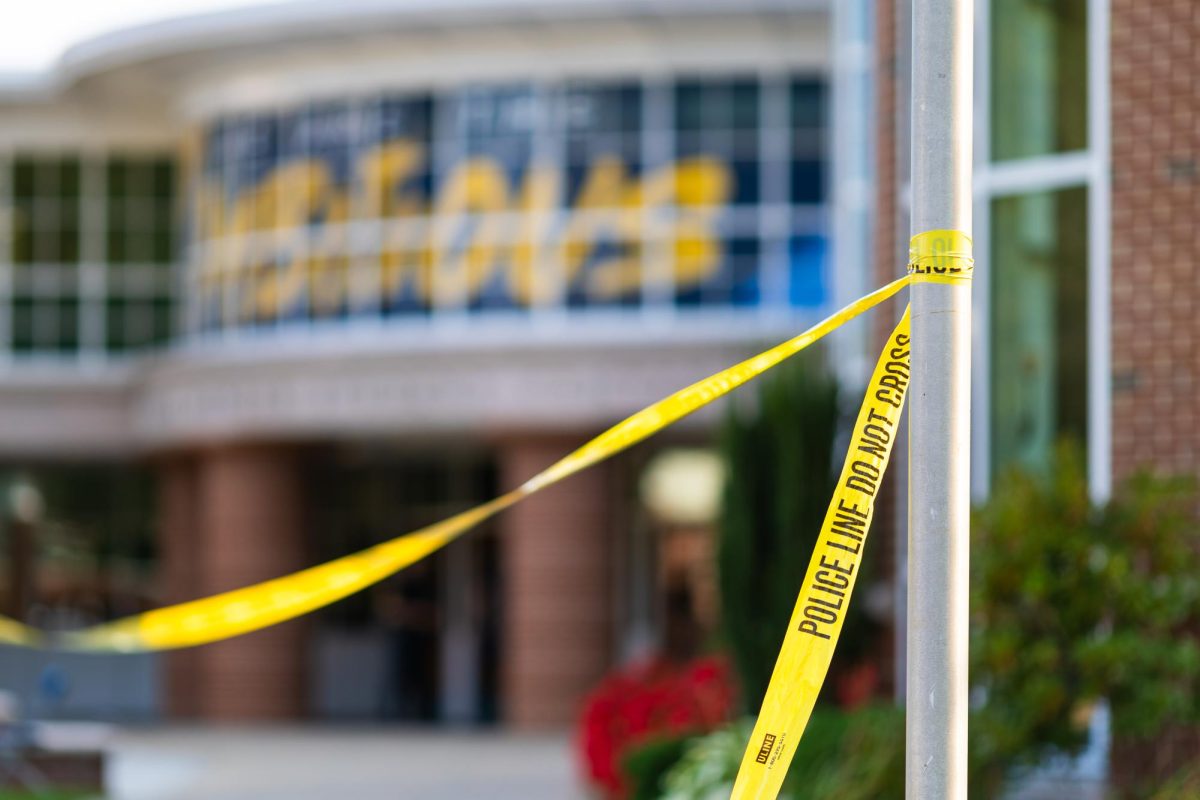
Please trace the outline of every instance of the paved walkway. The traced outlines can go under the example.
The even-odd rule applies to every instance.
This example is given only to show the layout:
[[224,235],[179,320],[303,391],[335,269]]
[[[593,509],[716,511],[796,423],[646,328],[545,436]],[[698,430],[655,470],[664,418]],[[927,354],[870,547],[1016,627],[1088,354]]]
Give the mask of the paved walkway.
[[581,800],[584,796],[579,787],[570,746],[565,736],[521,736],[503,733],[449,732],[438,730],[319,727],[287,728],[167,728],[122,730],[110,744],[109,795],[113,800],[400,800],[411,797],[423,800]]

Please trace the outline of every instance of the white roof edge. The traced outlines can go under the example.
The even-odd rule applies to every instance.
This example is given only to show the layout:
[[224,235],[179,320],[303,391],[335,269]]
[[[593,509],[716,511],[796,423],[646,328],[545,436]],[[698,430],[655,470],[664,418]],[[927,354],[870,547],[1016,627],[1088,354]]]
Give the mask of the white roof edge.
[[48,95],[89,75],[159,57],[261,42],[281,41],[293,37],[368,30],[380,22],[470,27],[527,19],[592,19],[673,15],[694,17],[717,13],[805,12],[825,10],[833,0],[343,0],[335,4],[316,0],[300,0],[192,15],[139,25],[96,36],[69,47],[49,72],[15,76],[11,82],[0,75],[0,98],[15,99]]
[[13,71],[0,73],[0,102],[18,102],[23,101],[36,102],[53,97],[60,86],[56,70],[37,70],[33,71]]

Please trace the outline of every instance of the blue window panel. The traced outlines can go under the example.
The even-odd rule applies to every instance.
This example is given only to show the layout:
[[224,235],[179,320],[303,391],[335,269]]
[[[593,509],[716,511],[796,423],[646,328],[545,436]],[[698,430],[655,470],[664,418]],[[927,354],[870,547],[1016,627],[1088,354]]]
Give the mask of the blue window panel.
[[369,103],[363,112],[362,130],[365,141],[370,145],[399,139],[409,139],[425,142],[429,140],[432,111],[432,99],[428,97],[413,98],[403,97],[385,97],[375,102]]
[[754,205],[758,203],[760,198],[760,179],[761,171],[759,161],[738,161],[727,164],[730,170],[733,182],[731,196],[732,202],[736,205]]
[[762,244],[759,239],[750,237],[742,237],[728,240],[729,288],[728,299],[733,305],[748,306],[758,305],[761,301],[760,276],[764,256]]
[[431,310],[430,305],[416,294],[416,290],[411,281],[395,292],[383,298],[382,311],[385,316],[402,316],[425,315],[429,314]]
[[227,126],[224,140],[226,164],[232,169],[227,170],[227,174],[232,173],[231,185],[225,187],[231,194],[231,199],[247,188],[258,184],[278,163],[278,120],[273,114],[237,119]]
[[788,251],[789,295],[790,306],[801,308],[815,308],[824,304],[827,296],[825,281],[825,268],[828,247],[826,238],[822,236],[795,236],[790,239]]
[[791,193],[793,202],[799,204],[815,204],[823,202],[825,195],[825,161],[814,159],[795,159],[791,165]]
[[354,119],[350,107],[343,104],[324,104],[308,108],[304,115],[307,128],[307,155],[321,162],[328,168],[335,183],[340,186],[348,185],[351,175],[351,146],[355,138]]

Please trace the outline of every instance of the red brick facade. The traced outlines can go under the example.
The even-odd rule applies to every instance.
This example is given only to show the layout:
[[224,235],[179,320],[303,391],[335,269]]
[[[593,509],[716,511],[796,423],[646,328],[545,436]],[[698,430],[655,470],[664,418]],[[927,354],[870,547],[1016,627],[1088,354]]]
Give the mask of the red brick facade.
[[[169,595],[175,600],[202,597],[276,577],[304,567],[303,495],[295,455],[283,447],[236,446],[203,451],[192,460],[175,460],[164,465],[161,496],[163,567]],[[203,647],[174,653],[169,657],[167,677],[169,713],[215,720],[274,720],[300,717],[305,709],[307,656],[304,619]]]
[[[1113,470],[1116,483],[1139,467],[1196,475],[1200,470],[1200,246],[1200,82],[1200,5],[1193,0],[1113,0],[1111,7],[1112,276]],[[1132,746],[1119,738],[1111,760],[1114,779],[1122,784],[1167,776],[1200,753],[1200,729],[1177,729],[1148,745]]]
[[1200,469],[1200,312],[1200,83],[1200,6],[1193,0],[1114,0],[1111,7],[1112,273],[1113,469],[1116,482],[1141,465],[1194,474]]
[[[901,54],[898,47],[900,32],[896,0],[877,0],[875,4],[875,24],[876,50],[875,69],[876,115],[874,120],[875,146],[876,203],[873,231],[874,266],[873,285],[881,285],[900,276],[903,268],[901,242],[907,240],[907,232],[900,229],[900,218],[898,201],[901,176],[907,173],[907,165],[901,162],[898,143],[905,139],[899,127],[905,121],[897,101],[900,88]],[[893,325],[892,316],[878,313],[873,320],[875,339],[881,345],[886,341]]]
[[[613,616],[612,537],[610,518],[609,465],[600,464],[514,507],[499,520],[504,550],[503,578],[506,598],[503,641],[505,650],[502,694],[505,720],[516,727],[533,728],[564,725],[575,719],[581,699],[611,665]],[[515,487],[580,443],[555,437],[509,441],[500,452],[501,481],[505,488]]]

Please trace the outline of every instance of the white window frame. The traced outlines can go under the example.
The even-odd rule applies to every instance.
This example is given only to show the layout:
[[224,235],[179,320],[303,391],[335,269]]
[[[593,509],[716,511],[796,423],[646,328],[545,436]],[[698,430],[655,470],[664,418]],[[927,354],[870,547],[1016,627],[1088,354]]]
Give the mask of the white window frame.
[[1087,43],[1088,147],[1084,150],[991,163],[990,109],[990,13],[992,0],[976,0],[976,72],[974,208],[974,249],[977,259],[974,297],[972,451],[972,494],[977,501],[986,498],[991,484],[990,301],[989,262],[992,200],[999,197],[1074,187],[1087,188],[1088,243],[1087,247],[1088,425],[1087,444],[1089,493],[1094,501],[1105,501],[1111,494],[1112,476],[1110,248],[1110,141],[1109,0],[1088,0]]

